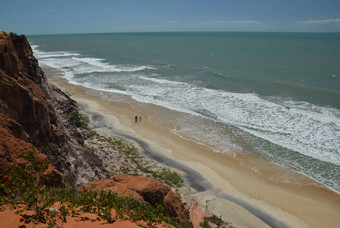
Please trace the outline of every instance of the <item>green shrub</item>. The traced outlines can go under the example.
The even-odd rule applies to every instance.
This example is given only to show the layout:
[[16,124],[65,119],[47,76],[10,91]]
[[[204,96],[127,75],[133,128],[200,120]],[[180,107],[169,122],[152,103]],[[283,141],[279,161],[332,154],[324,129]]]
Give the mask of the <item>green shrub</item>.
[[79,112],[76,108],[75,110],[71,112],[71,117],[74,122],[75,123],[77,127],[82,127],[80,128],[88,129],[88,127],[89,119],[83,115],[79,113]]
[[19,35],[13,32],[10,32],[10,36],[13,40],[13,38],[24,37],[24,35]]
[[46,222],[44,214],[44,210],[53,203],[49,197],[47,197],[47,188],[44,187],[46,182],[48,183],[53,174],[45,175],[44,173],[48,167],[49,162],[39,163],[35,155],[34,154],[36,149],[32,147],[32,153],[28,153],[26,154],[22,153],[18,154],[18,156],[25,159],[28,163],[21,163],[16,166],[12,166],[7,172],[0,174],[1,179],[6,183],[1,183],[0,188],[1,195],[0,199],[2,202],[9,203],[15,206],[18,204],[24,204],[30,209],[35,210],[35,215],[30,218],[34,221]]

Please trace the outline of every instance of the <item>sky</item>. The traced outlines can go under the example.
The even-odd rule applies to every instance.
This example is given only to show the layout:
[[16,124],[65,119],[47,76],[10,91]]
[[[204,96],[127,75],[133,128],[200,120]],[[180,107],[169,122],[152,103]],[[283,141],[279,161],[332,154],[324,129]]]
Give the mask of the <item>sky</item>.
[[57,0],[0,0],[0,30],[28,35],[37,34],[97,33],[116,32],[142,32],[165,31],[260,31],[283,32],[340,32],[340,0]]

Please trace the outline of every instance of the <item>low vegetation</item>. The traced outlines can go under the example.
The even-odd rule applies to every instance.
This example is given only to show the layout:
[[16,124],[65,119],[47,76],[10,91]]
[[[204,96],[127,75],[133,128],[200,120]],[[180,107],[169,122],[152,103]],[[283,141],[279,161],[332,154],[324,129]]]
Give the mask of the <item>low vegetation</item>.
[[73,121],[77,127],[80,127],[84,129],[88,129],[88,125],[89,121],[88,118],[81,114],[80,113],[77,109],[74,109],[71,113],[71,117]]
[[[108,142],[117,146],[119,151],[124,154],[132,161],[137,165],[137,168],[146,173],[166,184],[170,185],[172,187],[181,187],[183,182],[182,178],[177,172],[173,171],[168,168],[162,167],[155,163],[151,162],[139,153],[138,149],[130,143],[124,140],[113,137],[103,137],[104,140],[108,141]],[[125,173],[129,173],[125,170],[124,171]]]
[[205,217],[203,222],[199,225],[203,228],[220,228],[224,227],[233,228],[231,225],[226,223],[220,218],[215,215],[209,217]]
[[15,38],[20,37],[24,37],[24,35],[19,35],[13,32],[10,32],[10,36],[12,39]]
[[26,222],[41,223],[47,224],[50,227],[55,227],[58,221],[67,222],[67,216],[75,216],[83,212],[96,214],[100,218],[107,221],[109,223],[113,223],[117,220],[122,220],[127,219],[135,222],[140,221],[144,222],[151,226],[165,222],[176,227],[191,227],[191,225],[180,222],[178,219],[170,218],[163,213],[164,209],[161,205],[153,207],[148,204],[139,201],[134,198],[125,197],[121,197],[110,191],[92,192],[79,192],[73,188],[67,186],[61,187],[52,187],[47,185],[53,176],[44,174],[48,166],[48,162],[39,163],[33,154],[18,154],[18,156],[24,158],[27,162],[15,166],[11,166],[9,170],[0,175],[1,182],[0,187],[0,204],[11,204],[19,215],[25,209],[33,210],[34,214],[25,218]]

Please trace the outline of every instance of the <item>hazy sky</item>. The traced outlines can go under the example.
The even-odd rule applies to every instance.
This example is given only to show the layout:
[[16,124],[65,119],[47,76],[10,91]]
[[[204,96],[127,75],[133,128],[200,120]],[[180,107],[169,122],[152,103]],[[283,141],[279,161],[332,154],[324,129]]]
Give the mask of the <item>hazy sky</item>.
[[291,31],[340,32],[340,0],[203,0],[100,0],[5,0],[0,0],[0,30],[11,31],[22,34],[42,34],[112,32],[165,31]]

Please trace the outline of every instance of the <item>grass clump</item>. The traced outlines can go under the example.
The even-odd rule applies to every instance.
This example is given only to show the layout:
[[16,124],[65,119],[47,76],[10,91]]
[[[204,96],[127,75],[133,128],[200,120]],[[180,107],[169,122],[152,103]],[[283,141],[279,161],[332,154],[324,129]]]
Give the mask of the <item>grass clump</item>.
[[[140,221],[146,222],[150,226],[165,222],[176,227],[191,227],[191,224],[183,223],[177,219],[171,218],[164,214],[164,208],[160,205],[153,207],[150,205],[139,201],[134,198],[122,197],[110,191],[106,191],[96,192],[92,191],[86,192],[79,192],[75,189],[67,186],[61,187],[49,187],[44,184],[50,180],[51,176],[44,174],[48,166],[48,162],[39,163],[33,153],[31,154],[18,154],[19,157],[23,158],[28,162],[15,166],[11,166],[7,172],[0,174],[1,181],[0,188],[0,204],[11,204],[19,215],[23,211],[23,207],[17,207],[22,204],[26,209],[33,210],[34,214],[28,217],[26,222],[41,223],[47,224],[50,227],[58,226],[57,221],[67,222],[67,216],[77,216],[80,212],[92,213],[109,223],[113,223],[118,219],[122,220],[127,219],[135,222]],[[115,210],[115,216],[111,211]]]
[[88,129],[89,119],[83,115],[76,109],[71,112],[71,117],[76,126],[79,127],[86,129]]
[[11,32],[10,31],[10,36],[13,40],[13,38],[24,37],[24,35],[18,35],[17,33]]

